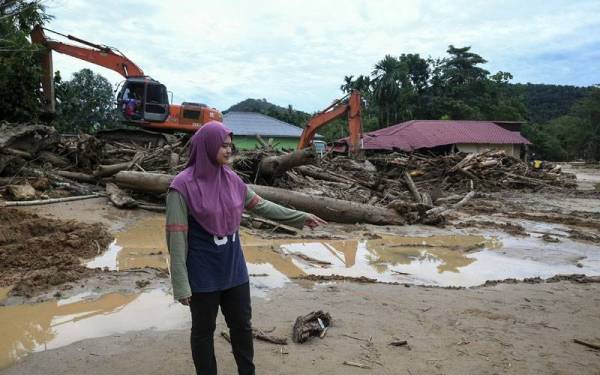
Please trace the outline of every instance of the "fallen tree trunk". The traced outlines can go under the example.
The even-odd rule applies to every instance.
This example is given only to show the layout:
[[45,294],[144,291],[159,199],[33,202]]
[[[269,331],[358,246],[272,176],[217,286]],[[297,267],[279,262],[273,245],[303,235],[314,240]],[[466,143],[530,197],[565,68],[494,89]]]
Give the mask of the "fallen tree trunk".
[[[381,225],[390,224],[402,225],[406,223],[405,219],[392,209],[376,207],[332,198],[310,195],[277,188],[259,185],[247,185],[263,198],[283,205],[314,214],[326,220],[341,223],[368,223]],[[122,171],[113,176],[110,180],[121,187],[139,191],[158,193],[166,192],[174,176],[170,175],[130,171]]]
[[71,179],[77,181],[90,183],[94,184],[97,180],[91,175],[85,174],[85,173],[66,171],[58,171],[55,173],[59,176]]
[[308,147],[307,149],[297,150],[286,154],[266,157],[262,159],[259,165],[258,174],[269,177],[274,177],[282,175],[287,171],[295,167],[307,164],[313,161],[315,157],[314,149]]
[[173,175],[154,173],[131,171],[121,171],[110,178],[105,180],[113,182],[121,187],[143,192],[156,193],[166,193],[170,184],[174,177]]
[[130,169],[134,165],[141,162],[144,158],[143,152],[139,152],[134,155],[131,161],[109,165],[98,165],[97,169],[94,172],[94,177],[108,177],[113,175],[121,171]]
[[259,185],[249,185],[257,194],[266,199],[277,203],[303,211],[312,213],[326,220],[341,223],[368,223],[381,225],[390,224],[402,225],[406,223],[404,218],[393,209],[383,208],[337,199],[319,196],[314,196],[278,188]]

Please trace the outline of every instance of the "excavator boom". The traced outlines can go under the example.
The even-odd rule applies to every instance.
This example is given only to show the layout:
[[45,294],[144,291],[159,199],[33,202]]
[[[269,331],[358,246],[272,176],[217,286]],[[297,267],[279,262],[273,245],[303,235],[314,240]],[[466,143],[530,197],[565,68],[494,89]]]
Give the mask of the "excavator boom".
[[[33,28],[31,35],[32,43],[44,46],[45,50],[41,61],[43,73],[42,82],[45,115],[51,119],[55,111],[54,74],[52,60],[52,50],[61,53],[113,70],[123,76],[125,80],[116,98],[116,104],[121,116],[121,121],[126,124],[162,132],[169,132],[182,131],[193,133],[206,122],[213,120],[222,120],[222,115],[218,110],[199,103],[184,103],[180,105],[170,103],[166,86],[144,74],[143,70],[119,51],[105,45],[95,44],[71,35],[65,35],[51,30],[45,29],[38,25]],[[80,46],[56,41],[46,37],[44,30],[55,33],[84,46]]]
[[51,50],[81,59],[117,72],[126,78],[133,77],[144,76],[143,70],[125,56],[109,47],[95,44],[67,34],[67,38],[92,47],[93,48],[87,48],[60,42],[49,39],[45,36],[44,29],[40,26],[36,24],[31,34],[32,42],[42,44],[48,48],[48,54]]
[[341,102],[344,98],[340,99],[320,113],[311,118],[301,135],[300,140],[298,145],[298,149],[302,149],[310,146],[315,135],[318,129],[332,121],[347,115],[348,116],[349,136],[349,153],[353,155],[357,155],[361,149],[360,143],[362,134],[361,112],[361,100],[359,91],[353,90],[350,95],[350,98],[347,104]]
[[31,33],[31,37],[32,43],[43,45],[46,49],[41,61],[43,74],[42,79],[42,84],[44,100],[44,112],[51,114],[55,113],[55,104],[54,79],[52,55],[53,50],[57,52],[78,58],[107,68],[115,71],[126,78],[130,76],[144,76],[143,70],[126,57],[113,51],[109,47],[97,45],[69,35],[65,37],[94,48],[87,48],[60,42],[49,39],[45,36],[44,29],[39,25],[35,25]]

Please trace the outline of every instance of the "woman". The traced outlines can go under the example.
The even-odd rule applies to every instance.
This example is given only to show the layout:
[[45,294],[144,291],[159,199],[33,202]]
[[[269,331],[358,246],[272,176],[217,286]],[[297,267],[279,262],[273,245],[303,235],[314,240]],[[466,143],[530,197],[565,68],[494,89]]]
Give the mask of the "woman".
[[191,139],[190,157],[186,168],[172,181],[167,198],[167,220],[166,229],[174,297],[183,304],[190,306],[192,318],[191,341],[192,355],[197,374],[207,375],[218,374],[213,342],[217,314],[219,305],[230,331],[232,349],[240,375],[254,374],[250,294],[248,272],[242,251],[238,232],[243,210],[247,209],[262,216],[301,228],[304,224],[312,228],[325,223],[322,219],[310,214],[282,207],[259,197],[227,166],[232,150],[231,131],[218,122],[211,121],[199,129]]

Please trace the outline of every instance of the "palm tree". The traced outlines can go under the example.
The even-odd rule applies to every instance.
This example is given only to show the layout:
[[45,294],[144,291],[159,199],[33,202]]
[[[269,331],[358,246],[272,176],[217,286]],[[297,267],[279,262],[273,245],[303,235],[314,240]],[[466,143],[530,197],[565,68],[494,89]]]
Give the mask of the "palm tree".
[[380,128],[389,125],[391,120],[391,112],[395,105],[399,102],[401,91],[401,81],[406,74],[405,67],[399,60],[387,54],[383,60],[379,61],[375,66],[371,75],[374,77],[372,81],[373,87],[373,96],[379,107],[379,120]]

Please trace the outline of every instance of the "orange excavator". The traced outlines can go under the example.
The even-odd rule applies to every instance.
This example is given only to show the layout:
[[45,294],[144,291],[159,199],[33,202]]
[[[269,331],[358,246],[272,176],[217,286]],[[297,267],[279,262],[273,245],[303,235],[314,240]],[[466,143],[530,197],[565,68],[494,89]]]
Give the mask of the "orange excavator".
[[[143,70],[119,51],[105,45],[95,44],[73,36],[61,34],[38,25],[33,28],[31,35],[32,43],[37,43],[46,47],[46,52],[43,56],[42,63],[43,74],[42,85],[44,100],[44,112],[51,115],[55,113],[54,78],[52,59],[52,51],[68,55],[115,71],[123,76],[125,80],[117,96],[117,104],[123,123],[140,127],[145,129],[168,133],[178,131],[193,133],[206,122],[213,120],[222,121],[222,114],[217,110],[202,104],[185,102],[180,105],[171,104],[166,86],[144,74]],[[46,37],[44,30],[55,33],[86,47],[56,41]]]
[[[343,98],[337,100],[325,109],[311,118],[302,133],[297,148],[303,149],[311,146],[314,137],[318,129],[327,124],[337,119],[347,116],[349,132],[348,145],[348,151],[350,155],[358,156],[361,151],[362,128],[361,115],[361,97],[358,91],[354,90]],[[349,99],[346,103],[345,101],[349,95]]]

